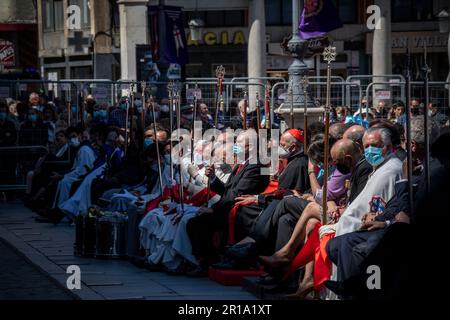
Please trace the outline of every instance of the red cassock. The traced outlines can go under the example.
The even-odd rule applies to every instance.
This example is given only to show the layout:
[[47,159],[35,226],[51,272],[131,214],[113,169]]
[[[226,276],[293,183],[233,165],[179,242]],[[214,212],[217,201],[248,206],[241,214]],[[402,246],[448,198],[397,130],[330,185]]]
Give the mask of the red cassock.
[[[158,197],[146,203],[146,213],[158,207],[161,201],[164,201],[170,198],[175,202],[179,203],[180,196],[179,195],[179,190],[178,185],[173,185],[175,186],[165,188],[162,197]],[[187,196],[187,192],[183,192],[183,203],[189,204],[193,206],[199,207],[206,203],[207,199],[208,192],[206,187],[200,191],[196,193],[190,200]],[[217,193],[210,191],[210,199],[214,197]]]
[[327,255],[325,248],[328,241],[334,237],[334,233],[328,234],[323,236],[321,240],[319,237],[319,229],[322,225],[318,223],[310,234],[306,242],[300,251],[291,263],[285,276],[284,279],[286,279],[299,268],[314,260],[314,271],[313,275],[314,279],[314,289],[319,292],[322,287],[324,282],[330,278],[332,269],[332,265]]

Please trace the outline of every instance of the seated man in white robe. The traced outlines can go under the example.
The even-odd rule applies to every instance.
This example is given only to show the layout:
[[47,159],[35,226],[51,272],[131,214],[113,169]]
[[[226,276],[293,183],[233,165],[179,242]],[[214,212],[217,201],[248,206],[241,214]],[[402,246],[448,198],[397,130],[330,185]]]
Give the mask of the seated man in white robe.
[[[84,140],[81,144],[82,134],[78,130],[78,137],[71,137],[70,144],[75,147],[80,146],[78,150],[71,170],[67,173],[63,175],[56,173],[52,175],[51,179],[57,181],[59,180],[53,205],[53,208],[58,208],[63,203],[69,199],[72,184],[93,169],[97,156],[89,141],[90,140]],[[59,222],[62,216],[55,214],[53,217],[55,222]]]
[[[104,146],[105,152],[106,162],[93,170],[83,179],[83,181],[74,194],[66,201],[58,207],[65,213],[71,216],[76,216],[80,214],[86,213],[91,204],[91,187],[93,180],[103,175],[106,168],[109,164],[108,170],[113,170],[112,166],[120,164],[123,157],[123,151],[117,145],[117,141],[119,136],[116,130],[108,132]],[[101,144],[103,144],[102,140]]]
[[[180,204],[172,204],[166,211],[162,208],[158,208],[151,211],[144,217],[140,224],[141,236],[141,244],[148,253],[148,261],[150,265],[156,265],[161,264],[165,266],[167,270],[176,273],[183,273],[186,269],[185,261],[192,265],[197,265],[197,260],[192,254],[192,249],[189,237],[186,230],[186,225],[189,220],[196,215],[199,207],[185,204],[182,209]],[[191,197],[203,190],[207,188],[207,179],[204,166],[199,167],[195,164],[190,163],[190,155],[182,160],[185,165],[182,166],[183,173],[182,176],[188,175],[192,178],[184,179],[185,188]],[[231,165],[229,171],[223,164],[225,157],[224,145],[220,143],[214,146],[213,158],[213,162],[217,162],[214,166],[221,172],[220,176],[223,182],[226,182],[231,172]],[[211,153],[211,145],[200,141],[194,149],[194,163],[210,163]],[[209,206],[217,202],[220,198],[217,194],[208,201]],[[184,210],[182,214],[179,213]]]
[[[381,127],[376,128],[369,128],[365,133],[363,137],[364,153],[366,159],[372,166],[374,171],[369,176],[367,183],[356,199],[350,203],[336,224],[324,225],[319,230],[320,239],[326,234],[335,232],[335,237],[349,233],[357,230],[362,226],[362,221],[368,213],[381,214],[384,210],[386,205],[395,194],[395,186],[398,181],[402,179],[402,162],[392,151],[391,133],[388,129]],[[336,281],[336,276],[337,270],[334,264],[331,279]],[[331,294],[330,298],[335,297]]]

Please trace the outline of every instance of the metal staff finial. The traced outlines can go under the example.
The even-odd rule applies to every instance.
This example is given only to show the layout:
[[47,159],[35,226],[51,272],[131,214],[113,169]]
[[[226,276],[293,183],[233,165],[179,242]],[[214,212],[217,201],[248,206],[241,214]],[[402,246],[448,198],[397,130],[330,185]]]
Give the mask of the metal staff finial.
[[216,77],[219,79],[224,79],[224,78],[226,71],[224,67],[222,66],[224,65],[221,65],[216,68]]
[[322,224],[327,224],[327,188],[329,151],[329,136],[330,116],[331,104],[330,106],[331,83],[331,62],[335,61],[336,57],[336,47],[328,46],[323,51],[324,60],[327,61],[327,85],[325,113],[325,123],[324,146],[324,173],[323,177],[322,200]]

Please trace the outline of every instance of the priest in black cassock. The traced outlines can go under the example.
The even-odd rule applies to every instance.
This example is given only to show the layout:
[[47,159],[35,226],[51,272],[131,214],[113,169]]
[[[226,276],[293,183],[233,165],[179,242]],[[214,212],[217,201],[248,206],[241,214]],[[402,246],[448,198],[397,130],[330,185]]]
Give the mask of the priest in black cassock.
[[253,203],[240,206],[237,210],[235,224],[235,236],[234,241],[239,241],[248,236],[257,218],[265,215],[262,211],[268,211],[267,214],[271,215],[277,205],[284,195],[292,193],[292,189],[302,193],[310,188],[310,184],[308,176],[308,158],[304,152],[303,147],[304,140],[303,133],[299,130],[295,129],[291,129],[284,132],[280,139],[280,145],[278,148],[278,155],[281,162],[284,162],[284,167],[278,175],[278,185],[276,190],[268,194],[250,195],[238,197],[236,200],[244,203],[253,202]]

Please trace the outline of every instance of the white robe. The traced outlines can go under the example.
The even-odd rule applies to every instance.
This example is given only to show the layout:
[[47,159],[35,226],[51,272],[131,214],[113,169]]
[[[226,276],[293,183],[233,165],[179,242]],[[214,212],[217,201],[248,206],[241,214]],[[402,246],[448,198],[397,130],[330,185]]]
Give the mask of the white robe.
[[82,146],[78,151],[71,171],[64,175],[63,179],[59,181],[54,201],[53,208],[59,207],[63,203],[69,198],[70,189],[73,182],[79,179],[80,176],[84,175],[93,168],[96,157],[94,152],[91,147],[87,146]]
[[[149,212],[142,220],[139,226],[141,233],[140,237],[141,245],[145,248],[148,255],[148,260],[150,263],[157,264],[161,263],[170,269],[176,269],[184,259],[194,264],[198,264],[197,260],[192,254],[192,248],[186,228],[187,223],[197,212],[200,208],[184,204],[184,214],[178,224],[173,224],[172,219],[175,214],[165,215],[162,208],[157,208]],[[177,204],[177,212],[181,212],[181,206]]]
[[[155,199],[161,195],[161,189],[159,175],[157,181],[153,187],[151,193],[145,194],[147,186],[144,180],[144,182],[133,187],[128,189],[122,190],[118,193],[114,193],[111,198],[111,203],[108,209],[112,211],[126,211],[131,204],[137,202],[141,198],[144,204],[150,201]],[[164,165],[162,168],[162,181],[163,189],[171,185],[170,171],[168,165]],[[131,193],[133,191],[139,191],[141,195],[138,197]]]
[[81,214],[86,213],[91,205],[91,187],[92,183],[97,177],[102,176],[106,166],[106,163],[94,170],[86,176],[81,184],[77,189],[75,193],[69,199],[63,203],[58,206],[64,212],[70,215],[75,216]]
[[395,195],[395,185],[398,180],[402,179],[402,162],[395,156],[391,156],[391,158],[369,175],[369,178],[366,185],[353,202],[349,204],[349,205],[340,218],[337,224],[335,237],[341,235],[355,231],[360,228],[362,216],[370,211],[370,202],[374,196],[380,196],[382,200],[386,203]]
[[[179,223],[174,225],[172,221],[174,214],[169,215],[165,215],[162,208],[157,208],[148,212],[141,222],[139,226],[141,234],[140,239],[141,244],[148,254],[148,261],[153,264],[157,264],[161,263],[169,269],[176,269],[185,259],[193,264],[198,265],[196,258],[192,254],[192,246],[186,228],[187,223],[197,212],[199,208],[184,203],[184,213]],[[182,166],[182,174],[184,184],[187,188],[190,195],[192,196],[204,189],[206,186],[195,181],[189,183],[189,175],[185,171],[187,167],[187,160],[185,166]],[[209,199],[208,206],[210,207],[220,200],[220,196],[216,195]],[[224,173],[220,176],[226,181],[231,173]],[[204,175],[205,168],[199,169],[199,175]],[[178,203],[177,208],[177,212],[181,212],[181,207]]]
[[[383,165],[370,175],[365,187],[353,202],[349,204],[336,225],[336,230],[335,237],[356,231],[361,227],[361,222],[362,216],[370,211],[370,203],[373,196],[380,196],[386,204],[395,194],[395,184],[402,179],[402,161],[395,156],[393,154],[390,159],[386,161]],[[337,266],[333,263],[332,268],[331,280],[337,280]],[[328,290],[327,299],[332,300],[336,300],[337,296]]]

